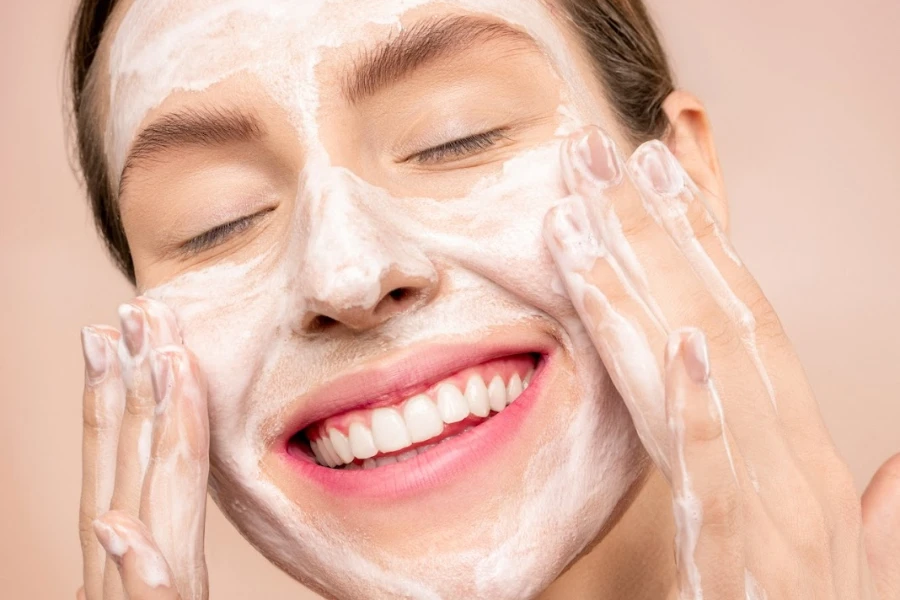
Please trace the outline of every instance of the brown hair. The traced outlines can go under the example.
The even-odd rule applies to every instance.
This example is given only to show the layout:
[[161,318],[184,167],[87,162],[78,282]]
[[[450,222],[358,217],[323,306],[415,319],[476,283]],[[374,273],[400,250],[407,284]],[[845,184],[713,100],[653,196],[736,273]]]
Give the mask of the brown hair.
[[[661,137],[669,125],[661,105],[674,88],[672,74],[663,48],[642,0],[555,0],[564,17],[581,37],[612,108],[635,142]],[[68,75],[77,146],[76,151],[96,226],[114,261],[133,284],[135,280],[134,266],[105,159],[102,136],[91,91],[91,72],[105,28],[118,0],[80,0],[70,32]]]

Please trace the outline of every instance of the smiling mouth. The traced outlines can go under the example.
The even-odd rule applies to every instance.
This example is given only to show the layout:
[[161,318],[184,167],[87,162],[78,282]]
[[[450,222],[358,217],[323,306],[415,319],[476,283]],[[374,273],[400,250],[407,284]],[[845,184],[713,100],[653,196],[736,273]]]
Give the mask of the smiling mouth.
[[288,451],[291,455],[310,459],[320,466],[335,470],[368,470],[408,461],[492,419],[517,400],[530,383],[542,360],[541,354],[525,353],[491,360],[459,371],[415,393],[392,403],[335,414],[315,422],[293,435],[288,442]]

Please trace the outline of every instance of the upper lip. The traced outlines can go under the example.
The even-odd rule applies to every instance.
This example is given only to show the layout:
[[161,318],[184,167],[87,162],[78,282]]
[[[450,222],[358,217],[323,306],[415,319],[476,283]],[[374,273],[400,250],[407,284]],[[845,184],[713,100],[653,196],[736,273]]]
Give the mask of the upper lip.
[[544,355],[549,354],[553,340],[547,334],[531,334],[519,335],[493,335],[474,341],[431,343],[418,344],[390,354],[356,371],[342,375],[298,398],[292,403],[279,442],[284,443],[294,435],[317,421],[355,409],[391,405],[422,391],[461,370],[499,358],[530,353]]

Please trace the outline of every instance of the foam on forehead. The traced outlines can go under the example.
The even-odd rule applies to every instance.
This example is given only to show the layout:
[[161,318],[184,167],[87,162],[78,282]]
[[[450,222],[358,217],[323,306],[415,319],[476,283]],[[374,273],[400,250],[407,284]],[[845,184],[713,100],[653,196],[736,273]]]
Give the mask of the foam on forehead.
[[313,162],[328,159],[318,139],[316,118],[320,91],[314,74],[323,50],[365,40],[372,25],[400,28],[402,16],[410,10],[431,5],[496,16],[528,32],[547,51],[576,101],[588,98],[561,33],[541,0],[365,0],[136,0],[122,20],[111,47],[109,63],[110,120],[106,136],[107,157],[116,180],[120,175],[129,146],[145,116],[175,91],[201,91],[238,73],[248,73],[259,79],[269,95],[287,111]]

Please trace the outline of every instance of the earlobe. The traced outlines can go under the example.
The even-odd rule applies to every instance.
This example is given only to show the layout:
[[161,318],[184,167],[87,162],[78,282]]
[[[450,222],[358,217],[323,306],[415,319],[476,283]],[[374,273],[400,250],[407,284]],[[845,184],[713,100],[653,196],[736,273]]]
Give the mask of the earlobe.
[[727,199],[721,170],[706,109],[696,97],[686,91],[676,90],[669,95],[663,104],[663,109],[668,118],[670,125],[664,141],[697,185],[707,193],[710,206],[720,224],[727,232],[729,224]]

